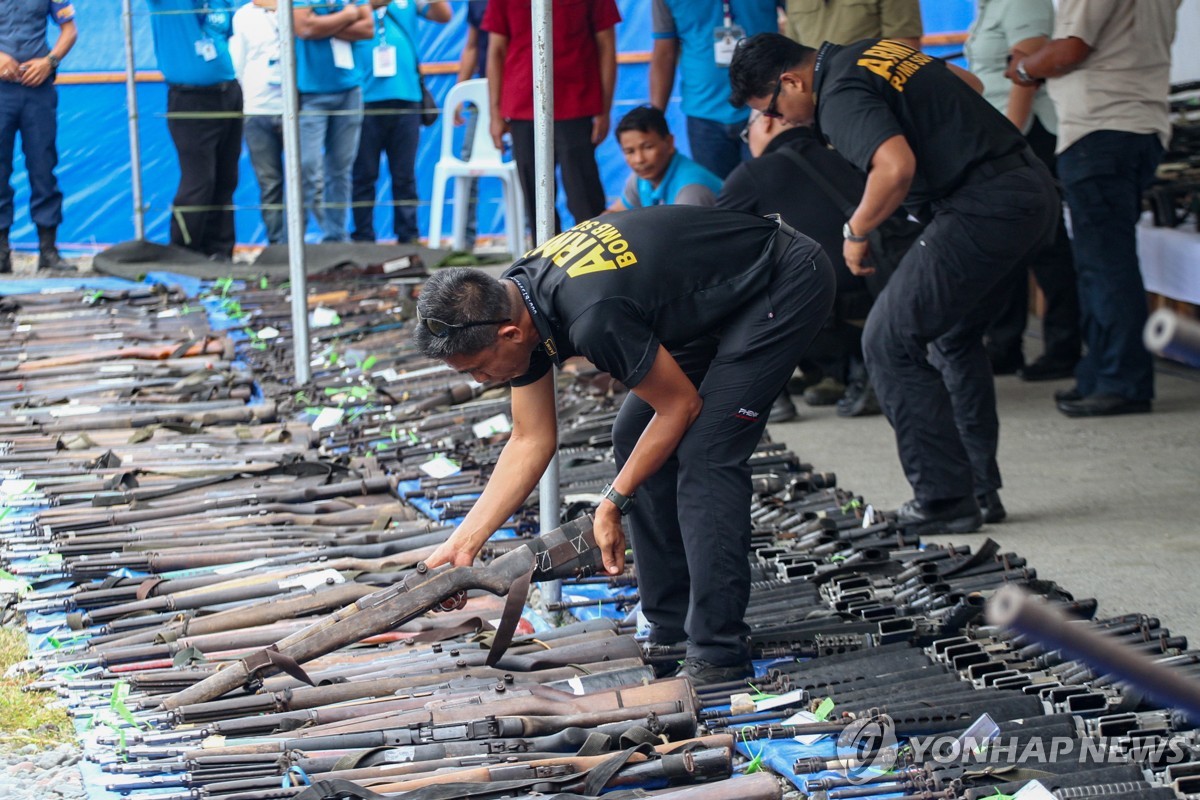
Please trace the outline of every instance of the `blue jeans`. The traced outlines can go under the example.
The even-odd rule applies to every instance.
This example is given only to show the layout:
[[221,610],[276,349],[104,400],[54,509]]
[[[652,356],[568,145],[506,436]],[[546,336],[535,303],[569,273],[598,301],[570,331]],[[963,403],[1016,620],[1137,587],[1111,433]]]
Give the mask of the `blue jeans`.
[[352,237],[355,241],[375,242],[376,236],[374,222],[374,206],[381,156],[386,153],[391,180],[394,232],[398,243],[415,242],[419,234],[417,223],[415,163],[420,133],[420,116],[415,112],[422,106],[419,101],[393,100],[367,103],[366,107],[371,113],[364,116],[360,141],[353,169],[354,231]]
[[31,193],[30,211],[33,222],[40,227],[57,227],[62,221],[62,197],[54,172],[58,159],[56,147],[57,109],[57,94],[52,78],[37,87],[27,87],[11,82],[0,82],[0,230],[7,231],[11,228],[14,216],[14,192],[10,184],[13,167],[15,136],[20,131]]
[[269,244],[285,242],[286,236],[282,206],[284,197],[283,146],[280,116],[246,116],[244,126],[244,135],[252,164],[260,190],[260,203],[264,206],[261,211]]
[[[347,211],[351,197],[351,172],[357,152],[363,120],[361,90],[356,87],[343,92],[331,93],[301,93],[300,101],[301,172],[305,207],[311,211],[322,231],[322,242],[349,241],[347,230]],[[344,112],[330,115],[324,112]]]
[[691,151],[691,158],[723,180],[736,166],[750,157],[748,146],[739,138],[745,123],[727,124],[700,118],[688,116],[686,119],[688,139]]
[[1105,130],[1094,132],[1075,142],[1058,156],[1058,171],[1071,216],[1073,250],[1078,279],[1083,339],[1088,349],[1076,369],[1077,390],[1083,395],[1114,395],[1134,400],[1151,400],[1154,395],[1153,359],[1143,345],[1143,331],[1147,317],[1147,303],[1137,255],[1135,226],[1141,211],[1141,195],[1150,183],[1164,151],[1157,135]]

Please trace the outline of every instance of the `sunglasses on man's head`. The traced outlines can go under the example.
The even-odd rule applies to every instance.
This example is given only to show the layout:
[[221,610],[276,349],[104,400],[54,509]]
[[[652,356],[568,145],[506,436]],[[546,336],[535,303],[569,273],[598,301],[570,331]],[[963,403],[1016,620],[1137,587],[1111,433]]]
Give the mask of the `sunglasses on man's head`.
[[504,324],[511,321],[511,318],[475,321],[460,323],[451,323],[435,318],[423,316],[418,307],[416,314],[418,324],[423,325],[430,334],[437,338],[446,338],[454,331],[479,326]]

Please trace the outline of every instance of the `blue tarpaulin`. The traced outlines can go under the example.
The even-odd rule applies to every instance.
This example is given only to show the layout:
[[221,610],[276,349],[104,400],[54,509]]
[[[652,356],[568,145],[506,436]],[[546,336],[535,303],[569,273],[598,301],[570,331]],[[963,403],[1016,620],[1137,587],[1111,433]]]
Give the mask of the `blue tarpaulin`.
[[[65,196],[65,219],[59,234],[60,243],[100,247],[134,237],[130,161],[124,79],[124,46],[121,25],[121,0],[86,0],[76,3],[79,42],[63,65],[63,77],[71,82],[59,86],[59,180]],[[147,74],[137,85],[147,239],[163,242],[167,241],[170,203],[179,177],[176,156],[165,126],[166,85]],[[651,49],[650,0],[617,0],[624,21],[618,27],[618,52],[630,61],[619,66],[613,113],[613,126],[628,109],[648,100],[648,68],[643,57]],[[452,0],[453,20],[445,25],[420,22],[421,57],[427,66],[457,62],[465,35],[465,2]],[[248,157],[243,150],[239,188],[236,195],[238,241],[263,244],[266,235],[257,209],[258,191]],[[974,0],[941,0],[923,3],[926,33],[965,31],[974,14]],[[418,159],[421,231],[426,233],[433,167],[438,157],[442,122],[423,130]],[[28,185],[19,146],[15,158],[16,219],[11,234],[17,247],[33,248],[37,236],[28,215]],[[139,71],[156,70],[148,9],[144,0],[133,0],[136,63]],[[629,172],[611,135],[596,151],[608,196],[617,196]],[[488,233],[503,230],[498,188],[485,181],[482,190],[480,232]],[[427,84],[436,98],[443,98],[455,79],[452,74],[429,74]],[[686,134],[676,99],[667,116],[681,148],[687,152]],[[390,207],[376,208],[376,229],[382,239],[392,238]],[[385,169],[378,192],[383,201],[391,198]],[[960,48],[930,48],[937,55]],[[560,212],[567,221],[571,219],[560,201]]]

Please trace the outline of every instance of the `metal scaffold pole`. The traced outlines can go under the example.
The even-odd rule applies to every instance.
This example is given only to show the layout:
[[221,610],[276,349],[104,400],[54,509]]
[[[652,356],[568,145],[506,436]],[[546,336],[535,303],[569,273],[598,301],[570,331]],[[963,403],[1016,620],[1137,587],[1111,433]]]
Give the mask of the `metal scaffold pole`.
[[311,355],[308,322],[306,266],[304,239],[306,220],[302,189],[300,159],[299,103],[296,80],[295,44],[292,0],[278,0],[276,12],[279,24],[283,103],[282,128],[284,147],[285,198],[294,354],[294,374],[297,385],[306,384],[311,378]]
[[[536,211],[535,240],[538,245],[554,236],[555,170],[553,150],[554,79],[553,72],[553,29],[552,0],[535,0],[532,5],[534,112],[534,140],[536,187],[535,192],[535,207]],[[556,454],[539,482],[539,529],[544,532],[557,528],[560,524],[559,461]],[[561,598],[561,581],[546,583],[544,590],[546,602],[559,602]]]
[[133,217],[135,238],[140,241],[145,240],[145,211],[142,181],[138,108],[132,10],[132,0],[122,0],[122,22],[126,67],[126,97],[129,132],[131,183],[134,211]]

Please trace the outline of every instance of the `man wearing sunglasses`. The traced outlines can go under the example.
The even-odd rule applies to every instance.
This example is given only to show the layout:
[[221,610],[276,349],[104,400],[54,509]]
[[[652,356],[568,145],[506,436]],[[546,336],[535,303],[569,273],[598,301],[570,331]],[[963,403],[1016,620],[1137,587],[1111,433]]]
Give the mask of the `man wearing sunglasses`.
[[772,33],[745,40],[734,56],[730,71],[732,102],[779,115],[796,124],[815,124],[823,139],[868,176],[862,198],[843,230],[843,253],[848,269],[858,276],[873,273],[867,236],[901,205],[928,225],[918,242],[908,250],[869,314],[862,339],[867,367],[883,409],[895,431],[901,462],[916,497],[899,509],[898,523],[922,533],[972,532],[982,525],[984,516],[1000,519],[1000,474],[996,459],[999,428],[993,379],[982,339],[994,290],[1031,253],[1043,246],[1054,234],[1058,198],[1046,167],[1031,153],[1019,131],[963,79],[967,73],[893,40],[867,40],[843,47],[826,43],[817,51]]
[[486,489],[455,533],[426,563],[465,565],[529,495],[557,448],[552,366],[581,355],[631,388],[612,429],[618,471],[595,514],[596,537],[610,575],[623,570],[625,545],[620,517],[628,516],[644,613],[650,622],[653,644],[688,644],[682,672],[700,684],[739,679],[751,675],[745,613],[749,595],[750,473],[747,461],[761,437],[769,407],[828,314],[835,294],[832,265],[815,242],[772,220],[742,212],[691,206],[656,206],[606,215],[580,224],[524,255],[498,280],[476,269],[438,270],[421,291],[414,339],[423,352],[482,382],[511,382],[513,430]]

